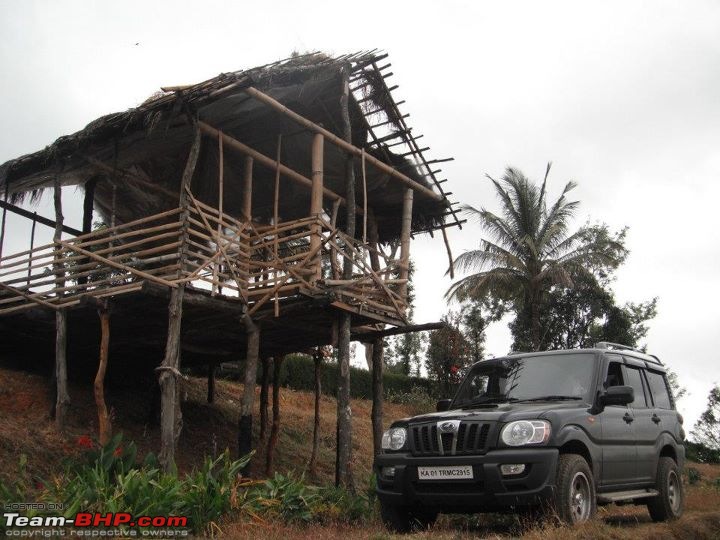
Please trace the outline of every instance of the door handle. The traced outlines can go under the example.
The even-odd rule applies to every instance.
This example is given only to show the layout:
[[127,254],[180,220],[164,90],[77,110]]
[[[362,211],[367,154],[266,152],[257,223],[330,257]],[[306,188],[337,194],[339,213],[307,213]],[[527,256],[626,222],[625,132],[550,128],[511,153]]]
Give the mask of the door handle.
[[656,414],[653,414],[651,418],[651,419],[655,424],[659,424],[661,422],[661,418]]
[[633,422],[634,420],[633,416],[626,412],[623,417],[623,420],[627,423],[629,424]]

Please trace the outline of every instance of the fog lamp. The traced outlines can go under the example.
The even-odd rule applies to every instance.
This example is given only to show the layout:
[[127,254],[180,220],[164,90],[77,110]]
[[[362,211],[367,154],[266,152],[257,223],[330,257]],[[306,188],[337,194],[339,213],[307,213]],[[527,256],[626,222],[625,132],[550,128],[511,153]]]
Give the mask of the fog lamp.
[[525,464],[503,464],[500,466],[501,472],[504,476],[509,476],[522,474],[525,470]]
[[395,474],[395,467],[393,466],[384,466],[386,467],[382,467],[381,473],[383,477],[388,478],[394,478]]

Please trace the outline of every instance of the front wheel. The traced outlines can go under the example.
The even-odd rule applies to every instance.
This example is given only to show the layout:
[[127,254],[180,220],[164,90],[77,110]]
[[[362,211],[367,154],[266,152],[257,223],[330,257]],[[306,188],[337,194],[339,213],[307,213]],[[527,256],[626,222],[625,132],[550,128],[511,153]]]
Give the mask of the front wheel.
[[676,463],[671,457],[661,457],[658,464],[657,483],[659,495],[650,499],[647,505],[652,520],[656,522],[661,521],[673,520],[679,518],[683,512],[684,495],[680,473]]
[[596,498],[594,482],[592,472],[587,462],[582,456],[573,454],[565,454],[559,456],[558,470],[556,480],[556,487],[553,505],[558,518],[563,522],[570,524],[581,523],[592,519],[596,512]]

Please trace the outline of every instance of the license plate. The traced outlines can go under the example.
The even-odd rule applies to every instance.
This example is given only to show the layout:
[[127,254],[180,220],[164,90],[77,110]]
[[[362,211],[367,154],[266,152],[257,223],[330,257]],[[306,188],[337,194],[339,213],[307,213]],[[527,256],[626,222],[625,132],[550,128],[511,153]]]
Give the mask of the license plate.
[[418,467],[418,476],[419,480],[458,480],[473,479],[473,467],[468,465],[469,466],[448,466],[426,467]]

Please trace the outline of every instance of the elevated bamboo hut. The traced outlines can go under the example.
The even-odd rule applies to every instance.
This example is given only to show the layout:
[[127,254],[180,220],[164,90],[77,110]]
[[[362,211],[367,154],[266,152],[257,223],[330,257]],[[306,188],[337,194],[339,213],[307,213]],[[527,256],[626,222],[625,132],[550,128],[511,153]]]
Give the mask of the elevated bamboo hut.
[[[55,229],[54,242],[37,246],[30,237],[27,251],[0,254],[0,348],[37,354],[54,354],[57,383],[56,419],[60,427],[69,402],[66,381],[67,363],[102,344],[95,389],[103,435],[103,379],[107,362],[128,362],[131,357],[156,364],[162,396],[162,462],[171,467],[180,424],[176,379],[182,366],[246,358],[245,380],[254,385],[258,359],[329,344],[339,347],[339,463],[349,459],[348,440],[343,440],[343,430],[349,431],[349,345],[352,340],[372,342],[386,334],[415,330],[406,317],[410,237],[439,230],[447,243],[445,228],[461,224],[437,174],[438,160],[429,160],[394,99],[386,55],[375,51],[336,57],[313,53],[248,70],[222,74],[199,84],[163,88],[138,107],[97,119],[80,132],[60,138],[45,149],[0,165],[4,238],[5,212],[14,212]],[[83,186],[85,199],[82,231],[64,225],[61,186]],[[54,190],[55,216],[37,216],[21,206],[26,197],[35,200],[43,190]],[[250,449],[253,391],[243,395],[239,438],[240,452]],[[101,216],[105,226],[92,230],[93,210]],[[112,310],[112,348],[107,347]]]

